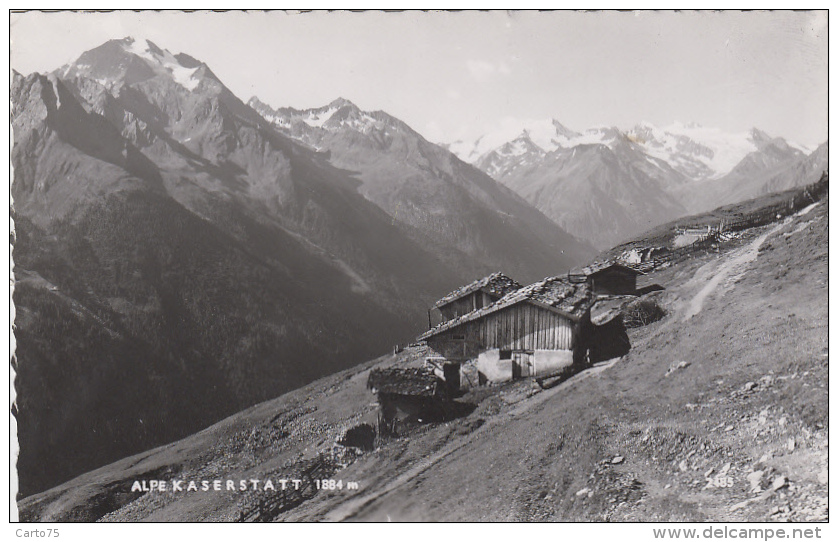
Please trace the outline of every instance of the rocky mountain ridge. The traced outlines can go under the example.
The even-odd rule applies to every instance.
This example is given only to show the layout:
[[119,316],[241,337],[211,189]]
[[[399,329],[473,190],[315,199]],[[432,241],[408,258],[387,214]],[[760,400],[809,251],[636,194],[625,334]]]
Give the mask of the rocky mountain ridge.
[[[50,74],[14,75],[12,86],[14,241],[16,329],[17,415],[21,448],[18,469],[22,494],[37,492],[100,465],[194,432],[225,416],[410,341],[423,329],[428,305],[448,290],[509,264],[505,270],[527,281],[565,269],[592,255],[592,249],[569,236],[508,189],[424,140],[398,140],[404,154],[422,153],[401,192],[388,193],[388,179],[400,179],[405,169],[385,169],[365,178],[334,164],[327,156],[287,136],[232,93],[205,64],[185,54],[173,54],[151,42],[128,38],[107,42]],[[461,214],[434,211],[447,197],[463,208]],[[421,189],[424,182],[445,190],[437,200]]]
[[[534,124],[509,141],[487,151],[485,142],[498,139],[494,136],[481,136],[474,145],[459,144],[450,146],[492,177],[509,186],[563,227],[603,248],[687,212],[699,212],[752,197],[780,186],[788,187],[805,185],[815,181],[828,166],[826,152],[812,152],[755,128],[746,133],[729,133],[695,124],[675,124],[663,130],[645,121],[626,131],[613,127],[602,127],[576,132],[553,120]],[[802,161],[810,165],[793,168],[792,164]],[[785,181],[775,180],[768,180],[785,175]]]

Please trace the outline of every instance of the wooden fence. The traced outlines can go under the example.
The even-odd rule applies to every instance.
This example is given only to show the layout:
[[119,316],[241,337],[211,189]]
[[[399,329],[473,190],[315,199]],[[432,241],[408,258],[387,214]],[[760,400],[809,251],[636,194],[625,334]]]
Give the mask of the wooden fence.
[[[717,252],[725,242],[723,238],[724,232],[740,231],[768,224],[790,215],[821,199],[828,191],[828,172],[824,172],[820,180],[795,191],[788,200],[753,212],[726,217],[716,223],[694,226],[689,229],[708,231],[708,235],[692,244],[675,249],[668,250],[645,262],[628,265],[633,268],[646,273],[668,262],[678,261],[697,253]],[[676,232],[684,231],[684,228],[676,228]]]
[[256,503],[250,503],[239,514],[237,522],[271,522],[283,513],[292,509],[315,496],[318,491],[318,486],[316,481],[326,479],[333,475],[339,468],[327,455],[321,454],[314,459],[300,462],[295,466],[299,473],[293,477],[302,481],[296,489],[292,483],[288,482],[286,489],[279,487],[263,496],[260,495]]

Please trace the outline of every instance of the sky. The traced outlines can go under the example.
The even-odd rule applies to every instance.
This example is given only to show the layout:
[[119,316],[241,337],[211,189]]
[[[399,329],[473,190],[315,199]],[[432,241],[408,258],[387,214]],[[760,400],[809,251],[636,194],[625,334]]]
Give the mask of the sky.
[[206,63],[232,91],[245,101],[254,95],[274,107],[319,108],[341,95],[366,110],[383,110],[401,119],[433,142],[471,141],[484,134],[504,130],[511,134],[528,123],[552,118],[577,131],[604,125],[628,129],[643,120],[664,127],[676,122],[692,122],[736,133],[755,127],[812,148],[827,139],[828,73],[827,12],[650,12],[534,12],[322,12],[296,13],[278,12],[189,13],[167,12],[63,13],[11,14],[11,67],[24,74],[54,70],[109,39],[145,38],[174,53],[184,52]]

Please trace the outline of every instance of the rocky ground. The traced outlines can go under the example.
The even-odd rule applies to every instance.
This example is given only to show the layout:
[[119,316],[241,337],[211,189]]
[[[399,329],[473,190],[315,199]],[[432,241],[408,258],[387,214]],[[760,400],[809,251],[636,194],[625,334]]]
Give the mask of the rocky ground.
[[[658,270],[643,279],[667,289],[654,295],[668,312],[663,320],[629,331],[633,348],[628,356],[599,364],[546,391],[526,381],[474,390],[459,400],[474,407],[468,415],[448,422],[423,425],[405,437],[383,442],[373,450],[332,465],[330,478],[344,482],[342,489],[314,491],[271,519],[283,521],[489,520],[632,521],[824,521],[828,520],[828,333],[828,205],[828,200],[781,224],[747,231],[719,253],[704,255]],[[417,364],[423,358],[423,348],[409,348],[397,355],[381,358],[244,411],[189,438],[115,463],[20,502],[22,518],[37,520],[234,520],[261,498],[255,492],[129,493],[130,482],[138,478],[228,479],[278,477],[335,450],[334,444],[348,427],[375,419],[374,398],[365,387],[368,370],[375,366]]]

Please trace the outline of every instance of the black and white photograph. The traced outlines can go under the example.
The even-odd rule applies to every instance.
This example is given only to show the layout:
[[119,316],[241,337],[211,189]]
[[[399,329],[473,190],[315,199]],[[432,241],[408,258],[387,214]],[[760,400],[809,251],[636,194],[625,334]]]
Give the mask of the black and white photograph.
[[[822,538],[828,514],[828,10],[756,10],[48,11],[10,10],[10,521],[23,523],[396,522],[637,524],[643,539],[748,538],[749,526],[759,525],[760,538]],[[19,524],[18,538],[42,532]]]

